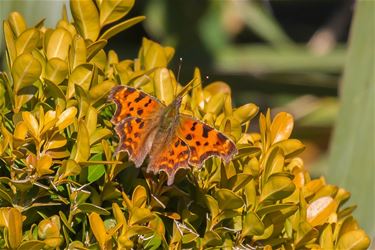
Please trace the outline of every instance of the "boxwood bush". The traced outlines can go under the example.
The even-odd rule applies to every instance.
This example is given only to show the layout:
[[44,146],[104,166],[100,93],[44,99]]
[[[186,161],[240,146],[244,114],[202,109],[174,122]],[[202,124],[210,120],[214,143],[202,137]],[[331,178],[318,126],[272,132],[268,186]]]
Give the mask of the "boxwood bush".
[[[136,168],[125,153],[114,155],[118,140],[110,120],[116,107],[106,100],[110,91],[116,85],[131,85],[155,96],[165,103],[170,103],[182,86],[168,67],[175,50],[144,38],[136,59],[120,59],[114,50],[106,52],[104,48],[110,38],[143,20],[143,16],[123,19],[135,2],[131,0],[74,0],[69,3],[73,20],[69,19],[65,7],[55,28],[45,27],[42,20],[32,26],[28,26],[20,13],[12,12],[3,23],[7,67],[0,76],[0,249],[249,249],[365,249],[370,245],[370,239],[351,215],[356,206],[343,207],[350,196],[348,191],[326,183],[324,178],[312,179],[298,156],[305,146],[297,139],[291,138],[294,117],[284,111],[271,118],[270,111],[257,117],[258,107],[251,103],[236,108],[232,106],[231,89],[225,82],[212,82],[203,87],[199,68],[195,69],[191,94],[185,96],[180,111],[191,114],[222,131],[236,142],[238,153],[229,164],[224,165],[218,157],[207,160],[202,168],[178,171],[173,186],[166,185],[164,174],[147,174],[144,167]],[[250,123],[259,122],[259,131],[249,131]]]

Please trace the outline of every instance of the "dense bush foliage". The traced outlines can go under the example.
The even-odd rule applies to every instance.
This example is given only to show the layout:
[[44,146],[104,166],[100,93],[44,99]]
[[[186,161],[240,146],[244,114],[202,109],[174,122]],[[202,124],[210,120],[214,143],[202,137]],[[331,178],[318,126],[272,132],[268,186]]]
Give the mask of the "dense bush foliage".
[[[181,87],[167,66],[175,51],[144,38],[137,59],[120,60],[115,52],[103,50],[109,38],[144,19],[137,17],[119,22],[132,7],[134,1],[75,1],[70,3],[74,20],[70,21],[65,9],[55,28],[45,28],[42,21],[29,28],[20,14],[13,11],[4,23],[8,70],[0,73],[1,142],[0,147],[0,248],[15,249],[167,249],[215,249],[219,248],[230,249],[280,248],[285,249],[348,249],[369,247],[369,238],[351,215],[355,207],[342,208],[343,203],[349,199],[350,194],[341,188],[326,184],[324,178],[312,180],[297,155],[305,148],[299,140],[290,138],[293,126],[293,116],[282,112],[272,118],[269,111],[259,116],[259,132],[249,132],[249,126],[258,111],[257,106],[250,103],[237,108],[232,107],[231,90],[225,82],[212,82],[203,88],[199,68],[193,75],[194,87],[191,94],[184,97],[181,111],[192,115],[223,131],[235,141],[239,152],[229,164],[225,165],[217,157],[207,160],[202,169],[182,170],[178,172],[174,185],[166,186],[164,174],[157,175],[147,174],[143,168],[135,168],[125,153],[113,156],[118,140],[110,120],[116,107],[107,101],[108,93],[116,85],[132,85],[156,96],[168,105]],[[101,29],[114,22],[113,26]]]

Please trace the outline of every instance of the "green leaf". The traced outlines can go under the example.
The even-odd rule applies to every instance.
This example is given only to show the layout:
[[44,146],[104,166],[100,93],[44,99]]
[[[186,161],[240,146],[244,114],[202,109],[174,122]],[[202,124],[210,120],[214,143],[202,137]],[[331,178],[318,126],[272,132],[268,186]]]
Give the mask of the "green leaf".
[[[88,177],[87,177],[89,182],[93,182],[97,180],[102,176],[105,174],[105,168],[104,164],[94,164],[88,166]],[[99,161],[103,160],[102,155],[103,154],[96,154],[89,160],[94,161]]]
[[375,5],[374,1],[361,0],[356,2],[354,17],[351,28],[350,35],[349,47],[340,90],[340,108],[331,145],[329,166],[327,166],[328,178],[331,182],[347,189],[352,193],[352,201],[358,205],[358,209],[357,213],[359,222],[367,231],[371,235],[375,235],[375,203],[369,197],[369,193],[363,190],[373,190],[374,185],[375,167],[375,160],[374,156],[375,148],[375,73],[374,67],[375,59],[373,51],[375,42],[375,31],[374,26],[375,18],[374,13]]
[[292,194],[295,189],[295,186],[293,182],[289,177],[281,175],[275,174],[271,176],[270,176],[268,180],[262,190],[262,192],[260,196],[260,201],[262,202],[266,200],[271,200],[273,201],[280,200],[287,197]]
[[135,17],[122,22],[110,28],[103,33],[100,37],[100,39],[108,40],[112,37],[125,30],[142,21],[146,19],[145,18],[144,16],[138,16],[140,17]]
[[265,227],[263,223],[260,219],[256,213],[249,211],[244,217],[242,224],[242,230],[241,235],[244,236],[261,235],[264,233]]
[[134,5],[134,0],[106,0],[108,1],[103,1],[100,6],[100,24],[102,27],[108,24],[116,21],[120,19],[126,15]]
[[80,204],[76,207],[79,209],[83,212],[86,213],[92,213],[92,212],[96,213],[100,215],[104,215],[106,216],[110,215],[110,212],[109,212],[105,209],[99,206],[89,203],[84,203]]
[[99,14],[94,2],[91,0],[87,0],[83,1],[79,0],[70,0],[70,5],[75,26],[84,39],[89,39],[92,41],[96,41],[100,31]]
[[220,210],[232,209],[236,209],[242,207],[244,203],[240,196],[239,196],[232,191],[227,189],[218,189],[220,190],[216,191],[214,195],[217,200]]

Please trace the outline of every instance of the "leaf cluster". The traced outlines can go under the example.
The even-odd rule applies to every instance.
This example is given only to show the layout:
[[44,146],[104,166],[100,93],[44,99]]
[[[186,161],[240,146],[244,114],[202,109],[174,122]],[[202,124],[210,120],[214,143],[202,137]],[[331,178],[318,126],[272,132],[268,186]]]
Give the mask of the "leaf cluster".
[[155,96],[167,104],[171,103],[181,88],[172,71],[167,68],[175,50],[144,38],[136,60],[120,60],[114,51],[105,52],[103,48],[109,38],[144,19],[140,16],[122,21],[135,2],[131,0],[72,0],[70,4],[73,20],[69,20],[65,8],[55,28],[46,28],[42,21],[29,28],[20,14],[14,11],[3,24],[7,49],[6,53],[9,72],[0,72],[0,247],[12,249],[215,249],[249,248],[280,249],[365,249],[369,244],[369,238],[351,214],[355,207],[342,208],[351,195],[342,188],[326,184],[324,178],[312,180],[298,155],[305,147],[299,140],[290,138],[293,127],[293,117],[284,111],[272,118],[269,111],[259,116],[259,132],[249,132],[250,124],[258,112],[258,107],[251,103],[236,108],[232,106],[231,89],[225,82],[212,82],[203,88],[199,68],[194,71],[192,93],[184,97],[180,111],[194,116],[224,132],[236,142],[239,152],[229,164],[225,165],[218,158],[209,158],[201,169],[179,170],[174,185],[166,186],[164,174],[155,176],[133,166],[125,153],[113,156],[118,143],[110,120],[115,107],[106,101],[109,92],[115,85],[131,85]]

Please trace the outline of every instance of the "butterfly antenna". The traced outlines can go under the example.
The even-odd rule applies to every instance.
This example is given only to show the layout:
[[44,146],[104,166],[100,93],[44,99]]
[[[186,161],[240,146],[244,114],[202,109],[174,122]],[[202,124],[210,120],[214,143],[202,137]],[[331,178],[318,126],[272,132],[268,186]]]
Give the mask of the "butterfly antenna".
[[182,67],[183,60],[181,56],[179,59],[178,71],[177,74],[177,82],[179,82],[181,69]]
[[190,90],[194,88],[194,85],[193,85],[196,79],[197,78],[193,78],[190,82],[185,85],[182,90],[178,93],[177,97],[181,98],[185,96]]

